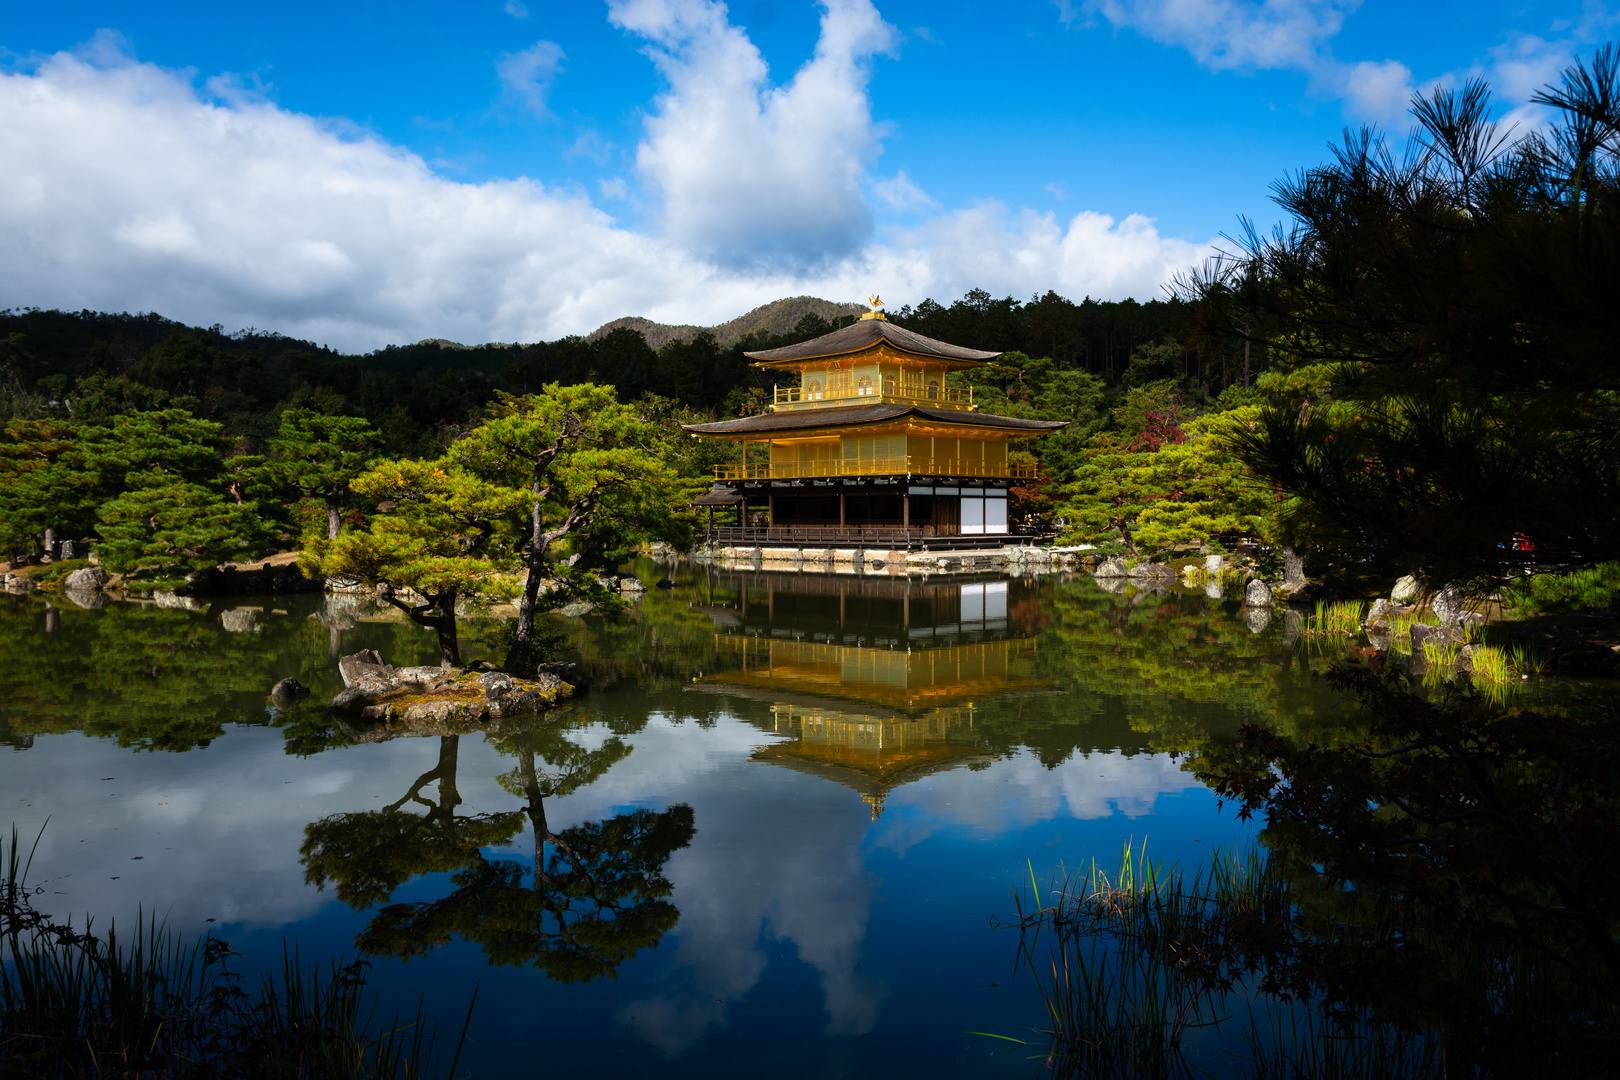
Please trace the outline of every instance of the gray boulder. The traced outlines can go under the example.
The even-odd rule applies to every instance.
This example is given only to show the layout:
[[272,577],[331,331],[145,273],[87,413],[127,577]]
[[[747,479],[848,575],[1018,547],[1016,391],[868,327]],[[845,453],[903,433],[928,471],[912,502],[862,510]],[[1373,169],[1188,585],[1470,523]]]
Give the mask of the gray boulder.
[[1269,606],[1272,600],[1272,589],[1265,582],[1255,578],[1247,583],[1244,595],[1244,602],[1247,607],[1264,608]]
[[1425,645],[1431,642],[1439,646],[1466,643],[1466,636],[1454,627],[1413,624],[1410,628],[1410,636],[1413,655],[1419,657],[1423,655]]
[[1292,547],[1284,547],[1284,566],[1283,585],[1290,591],[1297,591],[1305,585],[1306,579],[1303,570],[1303,560]]
[[32,581],[24,577],[8,574],[5,579],[4,584],[6,591],[13,594],[24,594],[33,591],[36,587]]
[[1467,611],[1463,597],[1455,588],[1448,586],[1435,595],[1431,603],[1431,609],[1439,620],[1441,625],[1448,627],[1456,626]]
[[1396,604],[1407,604],[1418,598],[1421,594],[1422,589],[1420,584],[1414,576],[1406,575],[1398,579],[1391,591],[1390,600]]
[[1386,619],[1391,615],[1392,607],[1387,600],[1380,598],[1374,602],[1366,618],[1367,623],[1382,619]]
[[346,687],[353,687],[361,678],[368,677],[392,676],[393,668],[386,664],[376,650],[363,650],[340,659],[338,665]]
[[1128,576],[1134,579],[1148,581],[1173,581],[1175,577],[1175,572],[1165,565],[1150,562],[1148,563],[1140,563],[1128,571]]
[[487,672],[478,676],[477,683],[483,688],[486,698],[492,702],[499,700],[516,690],[516,683],[510,676],[502,672]]
[[1095,577],[1102,578],[1122,578],[1128,576],[1129,570],[1123,558],[1113,557],[1102,562],[1093,572]]
[[1204,570],[1207,575],[1214,576],[1218,576],[1223,572],[1224,566],[1223,557],[1218,554],[1213,554],[1206,557],[1204,564]]
[[107,572],[98,566],[88,566],[75,571],[69,574],[63,579],[62,588],[69,590],[76,590],[93,591],[104,587],[109,579]]
[[578,601],[562,607],[558,610],[559,614],[568,617],[580,617],[594,610],[594,605],[585,601]]
[[308,695],[310,691],[295,678],[289,677],[279,681],[270,688],[270,696],[278,705],[287,704]]

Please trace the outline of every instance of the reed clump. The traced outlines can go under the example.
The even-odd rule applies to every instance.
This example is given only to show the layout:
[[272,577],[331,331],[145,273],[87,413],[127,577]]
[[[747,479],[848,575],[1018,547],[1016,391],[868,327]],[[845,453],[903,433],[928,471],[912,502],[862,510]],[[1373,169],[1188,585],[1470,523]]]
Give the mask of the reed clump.
[[[1289,862],[1254,845],[1245,853],[1218,850],[1195,874],[1163,866],[1127,844],[1117,872],[1062,870],[1043,894],[1032,873],[1015,897],[1019,969],[1033,977],[1043,1001],[1044,1070],[1064,1080],[1090,1078],[1229,1076],[1267,1080],[1387,1079],[1516,1076],[1525,1058],[1502,1041],[1502,1032],[1534,1032],[1531,1052],[1551,1046],[1569,1076],[1596,1076],[1584,1054],[1538,1041],[1543,1033],[1568,1030],[1569,974],[1531,944],[1453,940],[1417,921],[1402,903],[1390,904],[1280,868]],[[1375,957],[1418,943],[1445,956],[1445,974],[1422,988],[1402,979],[1383,986]],[[1505,1026],[1495,1029],[1480,1020],[1486,1001]],[[1613,1013],[1603,1002],[1594,1002],[1593,1018]]]
[[1506,650],[1498,646],[1476,645],[1469,649],[1469,658],[1472,677],[1475,682],[1498,686],[1510,685],[1520,681],[1521,675]]
[[1177,868],[1167,869],[1128,843],[1113,876],[1092,863],[1085,871],[1064,872],[1043,897],[1031,871],[1029,886],[1015,894],[1016,924],[1021,932],[1019,964],[1033,974],[1045,1005],[1046,1067],[1057,1077],[1191,1077],[1200,1073],[1188,1061],[1185,1045],[1188,1034],[1229,1020],[1227,1000],[1241,977],[1230,960],[1233,947],[1277,919],[1285,919],[1290,908],[1287,883],[1270,872],[1270,863],[1255,849],[1243,856],[1217,851],[1208,864],[1190,879]]
[[1361,631],[1367,606],[1363,601],[1340,601],[1329,603],[1318,601],[1315,606],[1314,612],[1307,617],[1303,633],[1312,636],[1353,636]]
[[14,827],[9,848],[0,840],[4,869],[0,884],[0,1076],[120,1080],[178,1080],[225,1076],[270,1080],[403,1080],[454,1073],[461,1043],[446,1073],[436,1070],[432,1024],[420,1009],[410,1021],[378,1023],[374,995],[367,992],[367,961],[306,964],[295,948],[284,948],[280,969],[248,983],[230,965],[235,956],[228,943],[210,936],[190,943],[151,917],[142,918],[131,936],[111,924],[99,935],[88,919],[81,929],[35,910],[26,880],[30,858],[24,858]]

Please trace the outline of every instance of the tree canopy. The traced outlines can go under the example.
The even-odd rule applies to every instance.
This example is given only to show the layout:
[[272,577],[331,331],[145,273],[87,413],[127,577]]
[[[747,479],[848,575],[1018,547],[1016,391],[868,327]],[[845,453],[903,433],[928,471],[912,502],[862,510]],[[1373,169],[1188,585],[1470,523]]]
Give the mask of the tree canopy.
[[1481,81],[1435,90],[1413,101],[1418,132],[1402,151],[1368,128],[1347,134],[1330,163],[1279,182],[1275,194],[1294,222],[1270,236],[1248,233],[1247,242],[1187,285],[1212,333],[1231,332],[1235,321],[1259,315],[1267,328],[1271,363],[1282,373],[1308,376],[1275,392],[1252,431],[1237,432],[1237,451],[1255,473],[1291,499],[1281,528],[1293,540],[1353,549],[1444,578],[1502,579],[1529,565],[1614,560],[1620,552],[1620,355],[1615,296],[1620,294],[1620,57],[1609,45],[1535,97],[1555,118],[1548,130],[1517,130],[1491,118],[1491,94]]

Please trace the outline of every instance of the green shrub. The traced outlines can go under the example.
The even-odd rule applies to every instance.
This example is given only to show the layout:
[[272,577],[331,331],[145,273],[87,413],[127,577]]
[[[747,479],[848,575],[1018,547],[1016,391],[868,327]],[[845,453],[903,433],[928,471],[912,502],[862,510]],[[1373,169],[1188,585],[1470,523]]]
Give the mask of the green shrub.
[[29,568],[26,576],[38,586],[49,588],[59,584],[62,579],[75,571],[91,565],[87,559],[70,559],[68,560],[59,560]]
[[1513,583],[1503,591],[1503,604],[1509,613],[1522,617],[1544,614],[1560,614],[1580,611],[1620,608],[1620,563],[1610,562],[1567,573],[1534,575]]

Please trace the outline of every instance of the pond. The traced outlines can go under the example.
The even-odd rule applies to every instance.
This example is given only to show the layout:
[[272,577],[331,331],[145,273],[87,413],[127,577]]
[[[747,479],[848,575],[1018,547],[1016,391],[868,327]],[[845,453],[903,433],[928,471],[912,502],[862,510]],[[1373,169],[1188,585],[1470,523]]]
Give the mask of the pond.
[[[634,568],[651,587],[623,619],[547,617],[554,652],[581,662],[593,684],[558,720],[459,734],[344,730],[323,707],[340,686],[336,658],[369,647],[398,664],[431,662],[432,640],[391,613],[342,595],[211,598],[182,608],[111,602],[90,611],[50,596],[0,597],[0,623],[13,647],[0,712],[0,791],[25,842],[44,829],[30,873],[44,911],[123,923],[153,912],[183,933],[228,938],[251,967],[279,962],[284,939],[310,957],[367,950],[385,1009],[412,1013],[419,998],[452,1031],[478,992],[462,1069],[483,1076],[609,1068],[617,1075],[1034,1075],[1044,1013],[1035,986],[1015,968],[1017,933],[999,928],[1021,883],[1046,883],[1060,867],[1117,863],[1127,842],[1188,867],[1255,834],[1183,767],[1187,754],[1253,720],[1295,731],[1333,724],[1343,706],[1310,672],[1327,661],[1293,639],[1290,620],[1244,621],[1233,601],[1189,590],[1107,592],[1089,577],[905,576],[750,573],[644,560]],[[500,655],[503,623],[473,618],[463,635],[469,657]],[[309,702],[283,712],[269,704],[268,686],[289,675],[313,688]],[[535,874],[536,832],[554,840]],[[1027,1048],[972,1032],[1029,1038]]]

